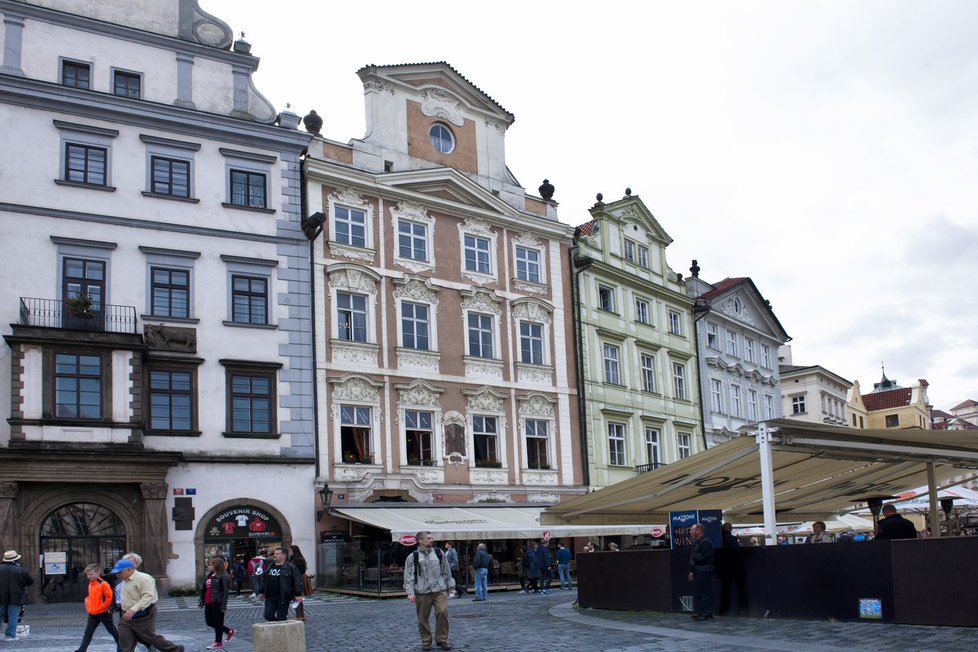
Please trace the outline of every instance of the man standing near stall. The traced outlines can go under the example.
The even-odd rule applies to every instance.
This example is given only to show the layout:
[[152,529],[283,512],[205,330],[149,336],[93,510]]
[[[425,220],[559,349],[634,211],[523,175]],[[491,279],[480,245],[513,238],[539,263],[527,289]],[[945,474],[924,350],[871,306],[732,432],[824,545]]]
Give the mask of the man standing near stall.
[[433,545],[434,538],[430,531],[417,532],[418,549],[409,555],[405,561],[404,587],[409,602],[415,605],[418,627],[423,650],[432,650],[432,636],[429,621],[432,606],[434,607],[436,628],[434,641],[442,650],[450,650],[454,647],[448,642],[449,628],[447,600],[455,595],[455,583],[445,555]]
[[705,530],[703,524],[697,523],[692,526],[691,531],[694,543],[690,553],[688,581],[694,582],[695,594],[695,599],[693,619],[699,621],[713,619],[713,589],[712,585],[714,570],[714,545],[705,535]]

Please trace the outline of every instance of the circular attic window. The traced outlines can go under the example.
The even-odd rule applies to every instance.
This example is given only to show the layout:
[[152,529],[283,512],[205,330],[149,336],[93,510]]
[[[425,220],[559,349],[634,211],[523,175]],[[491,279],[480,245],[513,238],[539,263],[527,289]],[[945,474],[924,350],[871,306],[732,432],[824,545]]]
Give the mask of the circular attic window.
[[439,123],[433,123],[429,130],[429,136],[431,143],[436,150],[443,154],[447,154],[453,151],[454,147],[454,138],[450,129],[443,124]]

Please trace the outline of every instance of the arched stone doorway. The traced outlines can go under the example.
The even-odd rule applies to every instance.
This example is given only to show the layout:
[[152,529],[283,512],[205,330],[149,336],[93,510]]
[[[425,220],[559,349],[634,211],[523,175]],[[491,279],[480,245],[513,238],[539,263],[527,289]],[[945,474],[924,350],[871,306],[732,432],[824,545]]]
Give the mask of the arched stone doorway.
[[197,584],[201,582],[205,575],[207,559],[219,554],[225,557],[231,565],[235,559],[243,557],[246,561],[257,554],[270,558],[273,547],[292,545],[291,527],[281,512],[269,504],[258,500],[243,498],[221,503],[209,510],[199,522],[195,536],[195,549],[197,553]]
[[43,521],[39,531],[39,549],[44,558],[41,570],[41,593],[47,601],[53,602],[82,600],[87,593],[87,581],[83,570],[89,563],[96,563],[102,568],[109,567],[126,552],[126,530],[122,519],[106,506],[90,502],[79,502],[64,505],[49,513]]

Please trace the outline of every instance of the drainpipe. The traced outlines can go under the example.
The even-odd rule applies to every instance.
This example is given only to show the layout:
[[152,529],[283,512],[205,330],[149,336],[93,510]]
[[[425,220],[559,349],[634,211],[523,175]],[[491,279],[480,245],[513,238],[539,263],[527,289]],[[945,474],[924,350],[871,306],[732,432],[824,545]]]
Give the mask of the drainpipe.
[[589,462],[587,454],[588,434],[586,400],[586,387],[584,377],[582,324],[579,318],[580,302],[580,294],[578,274],[589,268],[594,260],[590,258],[583,258],[576,261],[574,255],[579,246],[575,244],[569,248],[568,253],[572,294],[572,325],[574,332],[574,342],[578,396],[578,409],[582,456],[583,460],[583,485],[588,488],[590,484],[589,471]]
[[[315,301],[315,238],[310,239],[306,236],[309,240],[310,302],[310,331],[312,350],[312,371],[313,375],[312,392],[314,413],[314,441],[315,471],[316,479],[321,476],[318,398],[317,339]],[[307,203],[307,192],[302,162],[300,160],[300,220],[305,221],[308,208]],[[309,157],[307,151],[304,157]]]

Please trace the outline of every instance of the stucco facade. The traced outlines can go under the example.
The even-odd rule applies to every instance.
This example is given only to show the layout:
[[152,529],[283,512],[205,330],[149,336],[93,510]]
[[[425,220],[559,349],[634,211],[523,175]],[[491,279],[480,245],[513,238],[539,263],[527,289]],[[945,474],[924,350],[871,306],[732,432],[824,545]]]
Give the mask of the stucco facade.
[[692,312],[693,300],[686,296],[681,282],[666,262],[666,249],[672,240],[639,197],[629,193],[620,200],[608,203],[599,200],[591,209],[592,220],[576,230],[573,279],[578,320],[581,371],[590,487],[603,487],[703,450]]
[[778,348],[790,339],[773,312],[769,303],[760,293],[750,278],[730,278],[711,284],[700,279],[698,261],[693,261],[691,276],[686,279],[686,294],[697,300],[696,311],[697,346],[705,428],[708,447],[738,435],[740,429],[757,421],[781,417],[781,390],[777,357]]
[[319,409],[319,483],[330,486],[333,507],[381,500],[441,504],[496,502],[547,504],[582,489],[567,264],[571,230],[556,220],[556,203],[527,194],[505,167],[504,138],[513,116],[445,63],[368,66],[358,72],[365,89],[367,136],[344,144],[316,137],[304,162],[308,210],[322,224],[322,233],[313,232],[317,374]]
[[847,412],[847,392],[853,386],[851,382],[818,365],[806,366],[793,364],[790,345],[783,345],[778,352],[783,417],[809,422],[844,426],[848,425]]
[[[232,44],[231,26],[200,10],[193,0],[133,2],[2,1],[4,58],[0,70],[0,118],[6,126],[5,161],[0,167],[3,297],[0,307],[5,345],[0,350],[0,399],[9,409],[0,425],[0,538],[5,549],[15,548],[32,561],[44,553],[66,553],[70,575],[92,561],[111,566],[113,556],[134,549],[144,557],[146,570],[170,585],[190,585],[203,574],[205,554],[245,554],[273,542],[313,544],[315,445],[308,244],[300,229],[300,157],[311,136],[297,131],[298,116],[278,113],[250,82],[259,61],[242,41]],[[46,582],[47,599],[77,599],[77,583]],[[253,530],[218,527],[217,515],[237,509]]]

